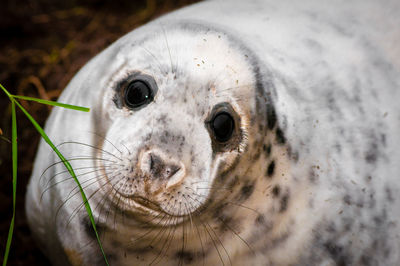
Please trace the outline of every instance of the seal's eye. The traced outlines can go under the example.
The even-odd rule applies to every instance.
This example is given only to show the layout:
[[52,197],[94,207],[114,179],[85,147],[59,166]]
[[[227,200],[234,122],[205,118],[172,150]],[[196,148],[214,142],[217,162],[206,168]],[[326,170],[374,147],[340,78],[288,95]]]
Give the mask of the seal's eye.
[[211,126],[214,134],[216,138],[219,142],[224,142],[228,141],[231,137],[234,130],[234,120],[230,114],[226,112],[221,112],[217,114],[216,114],[213,119],[211,123]]
[[148,84],[142,81],[138,80],[133,80],[135,81],[130,82],[126,88],[125,90],[124,99],[127,106],[127,107],[132,108],[134,109],[146,104],[150,103],[153,99],[153,94],[151,89]]

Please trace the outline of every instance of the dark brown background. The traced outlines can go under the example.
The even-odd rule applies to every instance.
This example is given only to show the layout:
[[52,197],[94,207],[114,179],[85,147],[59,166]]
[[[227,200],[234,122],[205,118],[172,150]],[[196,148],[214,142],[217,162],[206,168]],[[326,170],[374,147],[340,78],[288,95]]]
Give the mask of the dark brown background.
[[[83,1],[25,0],[21,1],[9,0],[1,0],[0,7],[0,83],[8,89],[11,93],[16,94],[55,100],[71,78],[88,60],[121,36],[142,24],[169,11],[196,1],[197,0],[149,0],[113,1],[87,0]],[[22,113],[18,111],[18,176],[16,225],[8,265],[49,265],[48,261],[35,245],[26,222],[24,207],[24,196],[39,138],[39,135]],[[12,189],[11,144],[5,140],[11,138],[10,124],[11,120],[10,102],[4,93],[0,90],[0,127],[3,133],[0,140],[0,259],[2,263],[4,254],[7,235],[12,213]],[[40,104],[21,102],[42,126],[51,108]]]

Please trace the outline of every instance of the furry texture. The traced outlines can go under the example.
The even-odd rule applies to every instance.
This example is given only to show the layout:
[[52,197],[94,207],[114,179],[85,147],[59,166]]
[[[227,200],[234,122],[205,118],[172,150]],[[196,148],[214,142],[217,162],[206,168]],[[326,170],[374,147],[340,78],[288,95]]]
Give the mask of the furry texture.
[[[112,265],[184,264],[203,265],[231,264],[236,265],[349,265],[396,265],[400,263],[399,193],[400,97],[399,6],[394,2],[382,7],[372,1],[300,1],[232,1],[203,2],[167,15],[126,35],[88,63],[74,78],[63,93],[60,101],[92,107],[90,115],[62,109],[54,110],[46,126],[47,132],[71,161],[90,201],[105,250]],[[102,259],[75,183],[45,144],[41,142],[27,196],[27,213],[32,230],[54,264],[102,264]],[[121,91],[123,84],[139,76],[151,77],[155,93],[153,102],[137,110],[126,108]],[[232,114],[236,127],[231,140],[223,145],[215,141],[208,125],[211,117],[222,107]],[[156,172],[151,172],[154,163],[161,165]],[[166,169],[177,169],[172,175]]]

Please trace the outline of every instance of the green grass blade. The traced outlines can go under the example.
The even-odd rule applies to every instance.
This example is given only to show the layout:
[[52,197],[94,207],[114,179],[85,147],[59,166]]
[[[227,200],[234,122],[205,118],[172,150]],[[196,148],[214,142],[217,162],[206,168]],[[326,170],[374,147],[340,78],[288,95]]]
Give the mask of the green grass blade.
[[23,112],[28,118],[37,130],[41,135],[42,137],[54,151],[58,156],[65,166],[77,184],[79,188],[85,207],[90,219],[93,229],[94,229],[97,240],[106,264],[109,265],[104,251],[97,231],[92,211],[87,198],[80,183],[75,174],[72,167],[68,161],[51,141],[47,135],[37,122],[34,119],[16,100],[15,102],[17,105]]
[[30,101],[34,101],[39,103],[44,104],[61,107],[71,109],[80,111],[89,112],[90,110],[90,108],[66,104],[53,101],[44,100],[42,99],[24,96],[14,95],[12,95],[13,98],[18,99],[26,100]]
[[[13,100],[11,100],[12,108],[12,162],[13,178],[12,182],[13,188],[13,205],[12,218],[10,224],[8,236],[6,246],[6,248],[3,260],[3,266],[5,266],[7,263],[8,258],[11,245],[14,228],[15,221],[16,205],[16,199],[17,177],[17,130],[16,117],[15,104]],[[2,88],[1,84],[0,85]]]
[[0,87],[6,94],[11,100],[12,96],[0,83]]

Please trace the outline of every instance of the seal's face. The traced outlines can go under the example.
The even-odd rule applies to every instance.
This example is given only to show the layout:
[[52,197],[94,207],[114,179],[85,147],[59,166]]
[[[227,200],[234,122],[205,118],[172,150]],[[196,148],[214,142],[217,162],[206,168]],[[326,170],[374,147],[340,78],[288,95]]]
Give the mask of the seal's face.
[[[240,154],[246,152],[248,135],[253,133],[250,127],[250,117],[255,108],[254,95],[254,79],[250,66],[246,60],[247,55],[235,51],[224,37],[216,33],[200,34],[178,31],[159,34],[142,42],[126,45],[117,56],[121,63],[117,72],[112,74],[105,90],[102,116],[109,125],[102,144],[103,150],[110,151],[100,153],[100,163],[104,170],[104,175],[100,180],[104,192],[118,208],[149,220],[154,223],[175,224],[186,219],[208,203],[216,181],[221,175],[237,168]],[[164,217],[176,217],[168,220]]]

